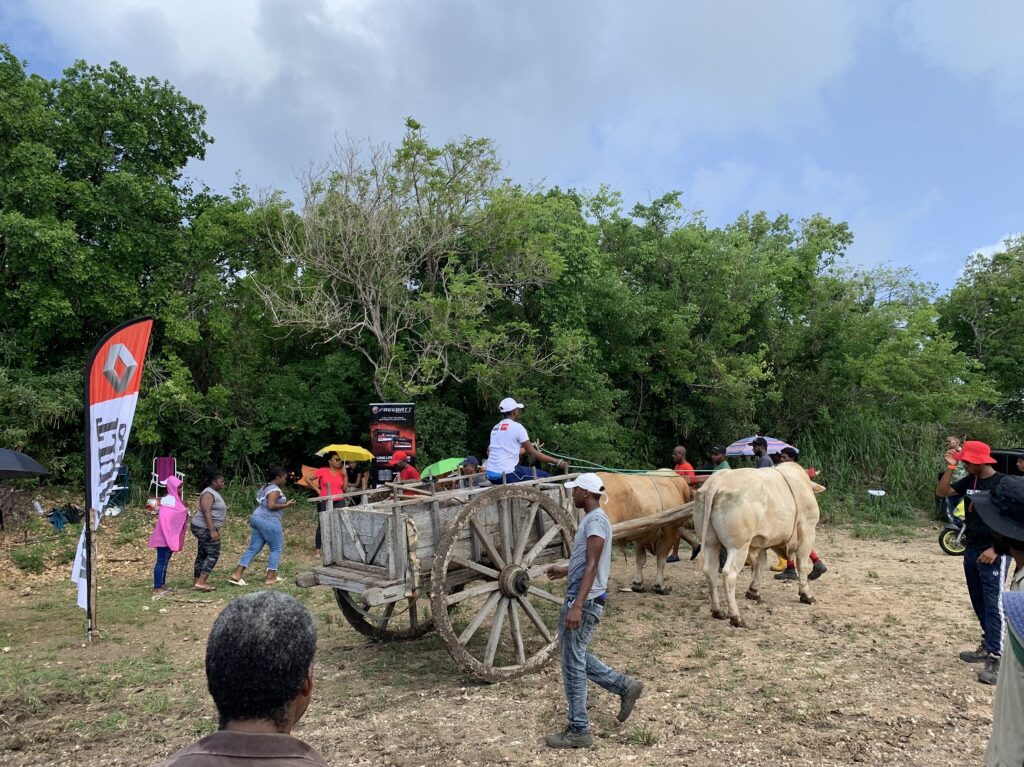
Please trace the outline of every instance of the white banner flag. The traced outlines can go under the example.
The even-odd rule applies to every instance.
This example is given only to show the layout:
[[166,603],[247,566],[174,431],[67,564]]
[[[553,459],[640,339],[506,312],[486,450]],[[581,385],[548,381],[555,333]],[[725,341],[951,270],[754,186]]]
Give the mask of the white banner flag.
[[93,529],[99,528],[101,513],[115,487],[118,469],[123,463],[136,407],[144,362],[153,324],[151,318],[139,318],[126,323],[113,330],[97,345],[85,368],[85,434],[86,456],[85,464],[86,524],[83,528],[70,578],[78,585],[78,606],[88,610],[89,579],[92,568],[87,542],[87,528],[91,522]]

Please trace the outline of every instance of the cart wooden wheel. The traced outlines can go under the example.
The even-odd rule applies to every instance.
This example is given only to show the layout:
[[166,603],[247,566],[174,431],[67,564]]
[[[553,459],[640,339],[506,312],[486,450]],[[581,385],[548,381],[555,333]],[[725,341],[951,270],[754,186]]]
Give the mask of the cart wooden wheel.
[[425,593],[415,600],[403,600],[373,607],[365,607],[358,593],[335,588],[334,593],[340,609],[349,624],[358,632],[376,641],[395,641],[415,639],[424,635],[433,629],[434,623],[430,608],[430,601]]
[[[574,521],[553,499],[530,487],[510,483],[477,495],[452,519],[433,556],[431,603],[437,628],[452,657],[465,672],[486,681],[495,682],[514,678],[542,669],[557,644],[557,617],[563,598],[543,573],[551,563],[567,558],[571,550]],[[459,581],[471,574],[475,578],[456,594],[442,587],[452,579]]]

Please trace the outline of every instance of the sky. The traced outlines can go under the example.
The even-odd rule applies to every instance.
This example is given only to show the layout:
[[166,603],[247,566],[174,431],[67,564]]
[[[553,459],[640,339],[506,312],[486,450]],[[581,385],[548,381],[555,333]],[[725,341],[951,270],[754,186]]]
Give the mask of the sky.
[[496,142],[508,177],[518,182],[594,191],[603,183],[621,192],[628,207],[679,189],[685,208],[702,211],[710,225],[724,226],[748,209],[802,218],[816,212],[850,224],[856,239],[847,257],[850,265],[907,267],[942,292],[952,287],[972,252],[994,252],[1006,237],[1024,230],[1024,4],[1015,0],[774,0],[611,1],[603,0],[180,0],[3,0],[0,4],[0,37],[32,71],[53,78],[79,58],[98,65],[118,60],[137,75],[164,78],[208,110],[207,130],[215,139],[204,161],[191,163],[187,175],[226,194],[238,179],[257,192],[280,188],[295,200],[304,169],[326,162],[340,139],[398,143],[408,115],[418,119],[434,143],[480,135]]

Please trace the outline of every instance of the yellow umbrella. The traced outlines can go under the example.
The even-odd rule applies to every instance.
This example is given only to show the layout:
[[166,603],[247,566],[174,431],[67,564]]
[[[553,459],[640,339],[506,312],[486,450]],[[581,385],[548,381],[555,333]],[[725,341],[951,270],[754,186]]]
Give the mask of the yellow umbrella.
[[322,457],[330,453],[336,453],[343,461],[365,461],[370,460],[374,457],[369,451],[361,447],[345,444],[331,444],[317,451],[316,455]]

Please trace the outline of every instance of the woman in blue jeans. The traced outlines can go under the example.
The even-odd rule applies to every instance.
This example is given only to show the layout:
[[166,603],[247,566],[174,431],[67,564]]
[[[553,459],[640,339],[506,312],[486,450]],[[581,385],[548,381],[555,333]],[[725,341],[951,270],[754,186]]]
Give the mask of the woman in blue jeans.
[[279,581],[277,573],[283,548],[283,539],[282,518],[285,510],[295,504],[294,500],[287,500],[281,489],[287,479],[287,472],[281,467],[271,466],[266,473],[267,483],[257,493],[257,500],[259,504],[250,517],[251,538],[249,547],[243,554],[229,581],[231,585],[242,586],[248,585],[243,579],[244,572],[254,557],[259,554],[265,544],[269,549],[269,554],[265,584],[269,586],[276,585]]

